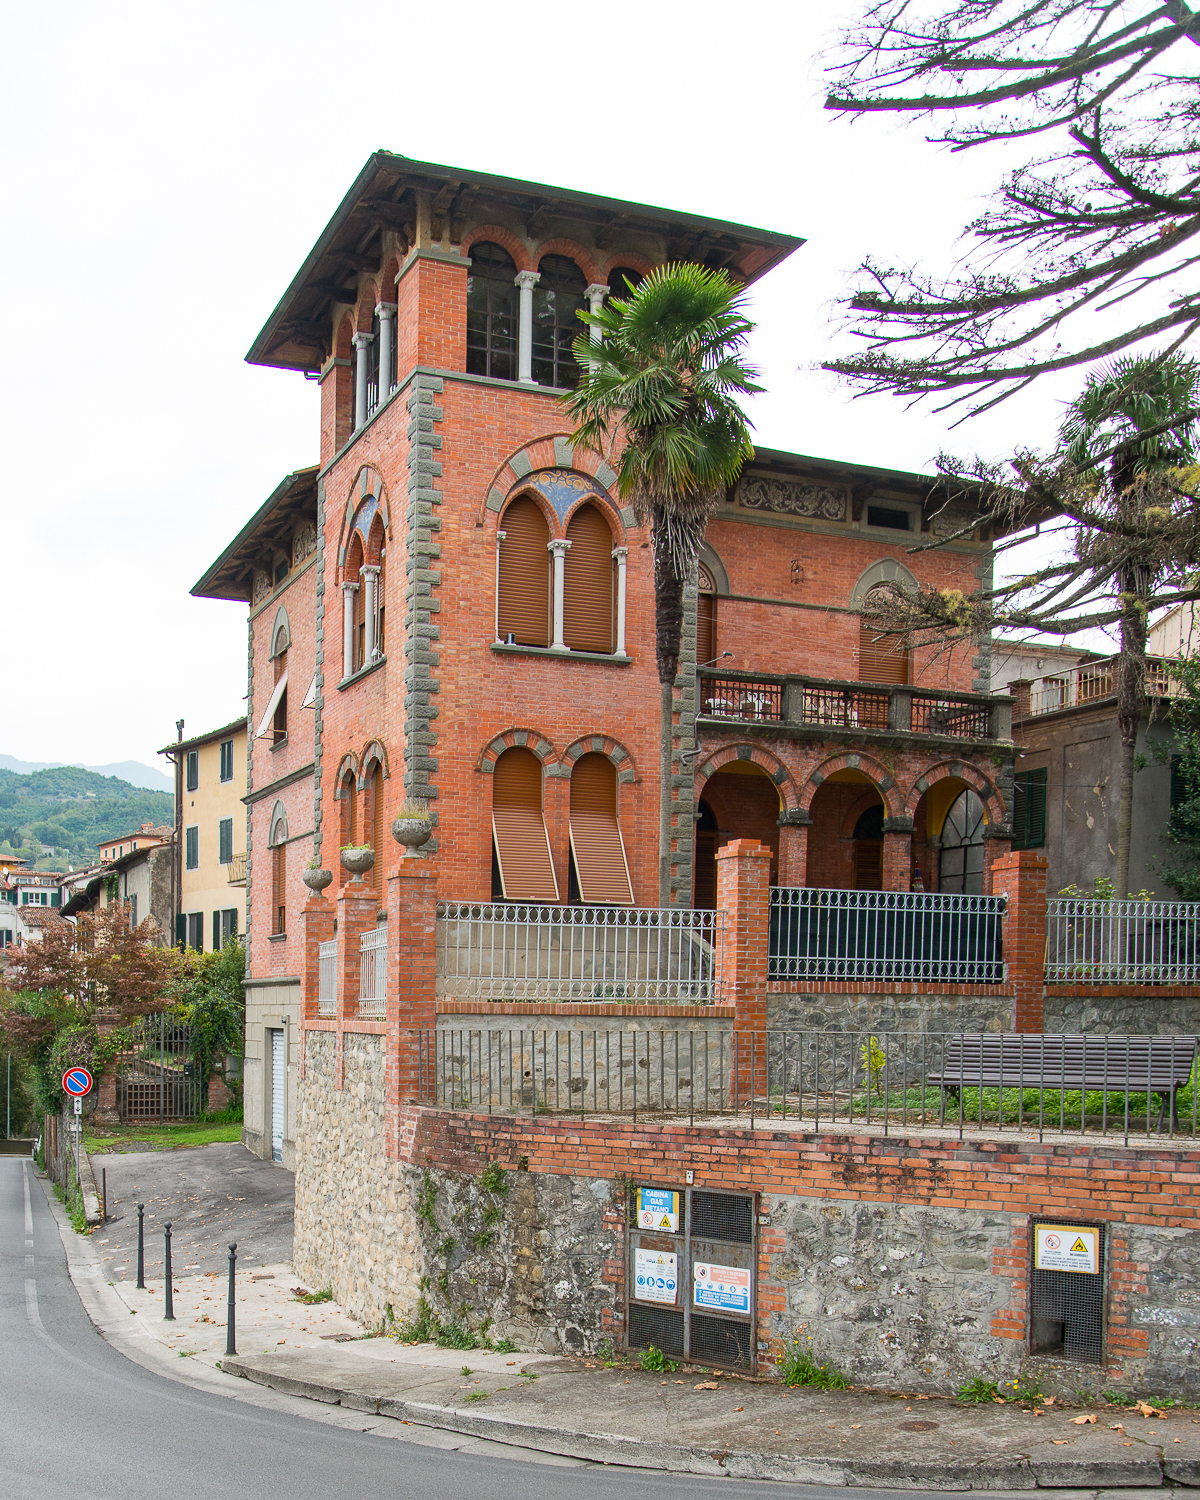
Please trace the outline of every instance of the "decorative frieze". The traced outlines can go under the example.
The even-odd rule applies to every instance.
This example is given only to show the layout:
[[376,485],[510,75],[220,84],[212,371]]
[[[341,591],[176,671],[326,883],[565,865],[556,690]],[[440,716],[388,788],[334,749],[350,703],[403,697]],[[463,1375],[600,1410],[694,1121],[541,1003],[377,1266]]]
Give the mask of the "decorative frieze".
[[736,493],[738,502],[745,508],[832,521],[845,521],[848,492],[845,486],[821,482],[784,480],[751,474],[740,481]]

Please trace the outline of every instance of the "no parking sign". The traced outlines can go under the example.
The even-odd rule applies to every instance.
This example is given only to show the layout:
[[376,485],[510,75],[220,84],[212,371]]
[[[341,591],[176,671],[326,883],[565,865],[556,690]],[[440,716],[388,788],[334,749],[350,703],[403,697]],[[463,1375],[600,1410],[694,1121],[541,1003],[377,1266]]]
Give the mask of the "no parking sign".
[[94,1085],[93,1076],[87,1068],[77,1066],[67,1070],[62,1077],[62,1088],[69,1095],[75,1098],[80,1098],[90,1092]]

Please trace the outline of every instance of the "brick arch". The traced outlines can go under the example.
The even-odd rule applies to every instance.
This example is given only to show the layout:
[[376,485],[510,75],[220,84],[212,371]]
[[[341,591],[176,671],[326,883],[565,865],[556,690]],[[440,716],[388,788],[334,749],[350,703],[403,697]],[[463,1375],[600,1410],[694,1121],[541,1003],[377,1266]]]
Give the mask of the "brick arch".
[[993,782],[973,765],[956,761],[943,761],[932,764],[916,777],[909,790],[905,804],[905,812],[912,817],[922,796],[939,780],[954,778],[962,781],[976,792],[984,803],[990,825],[1007,823],[1007,811],[1003,796]]
[[359,790],[365,790],[375,763],[380,766],[385,780],[390,778],[390,769],[387,751],[382,741],[373,738],[364,747],[358,759],[357,782]]
[[525,728],[511,728],[493,737],[484,747],[477,761],[476,769],[486,774],[491,774],[500,755],[510,748],[526,748],[533,752],[542,764],[546,775],[559,774],[559,759],[550,740],[539,731]]
[[380,302],[395,304],[397,299],[396,280],[400,267],[400,261],[396,255],[392,255],[386,264],[381,276],[381,286],[379,296]]
[[268,846],[273,847],[286,842],[289,836],[286,811],[281,800],[276,800],[272,810],[269,822]]
[[521,498],[529,498],[541,511],[546,522],[551,540],[562,534],[557,516],[547,500],[535,488],[525,486],[524,482],[519,482],[512,492],[505,498],[503,511],[499,515],[497,522],[497,530],[504,530],[504,515],[512,503]]
[[[484,487],[476,517],[479,523],[494,530],[499,526],[499,515],[521,484],[537,472],[557,469],[574,472],[593,482],[596,498],[605,500],[617,516],[620,529],[627,534],[637,526],[634,512],[611,493],[616,484],[616,474],[601,454],[572,444],[570,432],[552,431],[524,443],[501,462]],[[559,531],[557,520],[553,529]]]
[[285,638],[282,650],[286,651],[290,649],[291,643],[291,632],[289,619],[285,606],[279,604],[271,631],[269,659],[274,659],[277,655],[282,654],[277,648],[279,635],[282,630]]
[[358,781],[358,762],[353,752],[349,752],[342,757],[338,765],[334,780],[334,799],[338,801],[345,800],[347,780]]
[[884,765],[870,756],[860,752],[848,751],[831,757],[812,770],[807,778],[799,806],[809,811],[816,790],[835,772],[842,769],[857,769],[869,778],[884,803],[886,816],[893,817],[901,814],[902,804],[897,783]]
[[724,746],[708,755],[695,769],[695,794],[698,799],[706,782],[723,767],[738,761],[749,761],[765,771],[776,786],[784,809],[790,811],[800,807],[799,795],[791,772],[780,759],[760,746],[742,743]]
[[469,255],[470,246],[481,241],[491,241],[500,245],[512,256],[518,271],[532,269],[528,247],[512,230],[497,224],[484,224],[476,227],[469,231],[461,243],[461,250],[464,255]]
[[[372,465],[365,464],[360,467],[348,488],[338,542],[337,567],[338,583],[343,580],[346,561],[355,531],[361,532],[364,558],[368,555],[371,525],[377,515],[382,520],[385,540],[390,531],[390,513],[387,490],[382,477]],[[365,527],[360,523],[365,519]]]
[[597,485],[593,492],[581,496],[564,514],[561,525],[561,534],[565,537],[567,528],[572,518],[583,505],[592,504],[601,511],[613,534],[613,546],[626,544],[625,527],[619,507],[611,500],[606,491]]
[[611,737],[603,734],[594,734],[580,737],[569,745],[562,755],[560,774],[568,777],[578,760],[588,754],[597,753],[605,755],[616,768],[618,781],[622,783],[630,783],[637,780],[636,767],[631,754],[625,746]]
[[357,332],[370,333],[376,305],[381,300],[374,280],[368,280],[360,288],[355,317]]
[[644,276],[648,275],[657,268],[657,263],[636,251],[614,253],[604,262],[605,272],[602,282],[607,285],[608,276],[612,269],[618,265],[627,267],[638,272]]
[[337,358],[350,360],[353,356],[354,352],[351,340],[354,330],[354,318],[352,313],[346,311],[339,324],[335,339],[334,353]]
[[587,250],[577,242],[566,238],[557,238],[538,245],[533,256],[533,268],[537,269],[545,255],[562,255],[574,261],[589,284],[601,284],[599,265],[593,253]]

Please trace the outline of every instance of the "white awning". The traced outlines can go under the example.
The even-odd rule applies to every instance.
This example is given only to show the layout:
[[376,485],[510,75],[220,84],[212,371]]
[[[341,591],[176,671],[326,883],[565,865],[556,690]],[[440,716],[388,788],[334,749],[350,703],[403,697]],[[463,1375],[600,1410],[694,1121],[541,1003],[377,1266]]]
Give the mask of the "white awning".
[[272,722],[287,685],[288,679],[288,674],[286,668],[275,685],[267,707],[256,731],[256,738],[263,737],[271,731]]
[[316,674],[315,671],[313,677],[302,704],[301,708],[315,708],[316,690]]

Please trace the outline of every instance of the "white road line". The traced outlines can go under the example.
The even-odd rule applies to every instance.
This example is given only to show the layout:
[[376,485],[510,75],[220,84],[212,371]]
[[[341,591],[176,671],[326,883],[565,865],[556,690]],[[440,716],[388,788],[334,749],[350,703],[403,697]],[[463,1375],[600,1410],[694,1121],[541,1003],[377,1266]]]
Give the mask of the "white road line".
[[24,1211],[25,1246],[25,1261],[27,1267],[34,1264],[33,1226],[28,1163],[23,1165]]
[[25,1295],[27,1319],[37,1330],[44,1332],[38,1305],[36,1281],[29,1277],[25,1282]]

